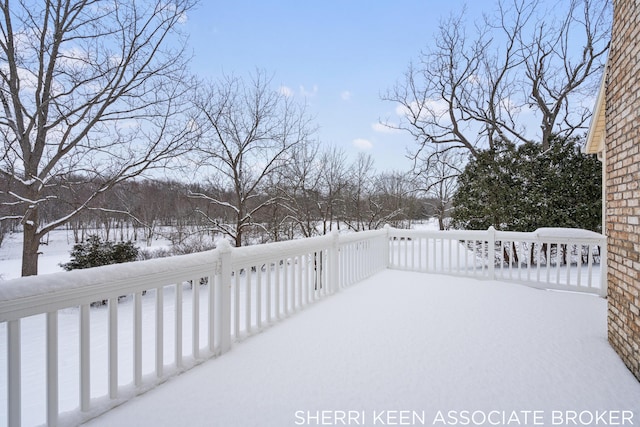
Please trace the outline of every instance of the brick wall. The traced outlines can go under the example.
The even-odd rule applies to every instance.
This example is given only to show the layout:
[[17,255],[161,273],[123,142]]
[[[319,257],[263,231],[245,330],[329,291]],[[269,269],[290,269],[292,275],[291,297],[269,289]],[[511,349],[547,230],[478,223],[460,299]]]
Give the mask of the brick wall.
[[634,0],[614,0],[614,14],[606,96],[606,232],[608,236],[608,299],[609,303],[608,320],[610,342],[634,375],[640,380],[640,163],[640,27],[638,23],[640,4]]

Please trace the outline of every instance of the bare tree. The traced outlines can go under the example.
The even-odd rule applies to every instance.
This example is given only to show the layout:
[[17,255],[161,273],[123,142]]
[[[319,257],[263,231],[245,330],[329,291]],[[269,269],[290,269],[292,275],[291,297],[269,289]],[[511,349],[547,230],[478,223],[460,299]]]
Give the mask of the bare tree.
[[340,207],[345,205],[345,189],[348,183],[348,169],[346,161],[346,155],[344,151],[334,146],[323,152],[320,158],[321,169],[320,170],[320,186],[323,192],[323,196],[319,207],[322,220],[322,234],[324,235],[333,230],[334,223],[339,228],[339,218]]
[[231,238],[237,247],[243,245],[243,234],[251,227],[264,227],[253,219],[259,211],[278,200],[269,196],[263,187],[268,177],[283,167],[295,148],[308,140],[313,131],[310,120],[304,108],[288,96],[270,87],[271,81],[259,70],[249,81],[236,77],[227,77],[217,83],[211,83],[196,102],[197,107],[203,117],[200,127],[204,135],[198,151],[200,165],[214,171],[218,186],[229,190],[232,195],[231,199],[222,199],[213,194],[193,193],[194,197],[202,198],[229,212],[230,222],[207,216],[213,227]]
[[438,220],[439,229],[443,230],[447,228],[446,220],[449,216],[452,207],[451,203],[457,188],[457,178],[461,174],[465,164],[465,153],[442,145],[435,145],[421,150],[421,156],[415,164],[412,191],[420,195],[430,207]]
[[[1,220],[18,219],[22,223],[24,235],[22,275],[36,275],[40,240],[48,231],[63,224],[90,206],[96,197],[117,183],[135,176],[171,158],[189,139],[190,127],[176,122],[176,117],[183,117],[184,95],[187,90],[186,60],[180,26],[194,2],[190,0],[156,1],[115,0],[105,1],[77,0],[53,0],[11,3],[5,0],[0,3],[0,133],[4,142],[0,157],[0,172],[10,183],[6,193],[11,199],[2,206]],[[43,206],[56,201],[59,186],[84,186],[86,182],[101,183],[86,197],[69,206],[65,213],[44,223],[39,216]]]
[[566,138],[584,127],[589,115],[589,105],[581,106],[580,101],[591,98],[603,67],[608,46],[610,23],[610,6],[606,0],[571,0],[567,2],[554,2],[554,11],[542,10],[542,2],[535,0],[500,0],[495,15],[487,16],[473,27],[465,21],[465,10],[441,22],[433,44],[421,53],[418,63],[410,65],[403,79],[382,98],[399,103],[404,118],[399,124],[388,120],[384,124],[410,132],[419,144],[418,151],[428,145],[437,144],[461,148],[475,156],[479,149],[493,148],[498,141],[522,142],[537,140],[548,146],[552,132]]
[[375,191],[371,203],[373,211],[378,213],[372,216],[374,222],[370,228],[376,229],[387,224],[397,228],[411,228],[411,220],[415,219],[421,215],[415,195],[414,184],[406,173],[397,171],[379,173],[374,182]]
[[304,237],[310,237],[321,233],[318,226],[321,218],[320,207],[324,199],[324,190],[321,185],[322,170],[325,166],[320,161],[319,145],[316,141],[298,145],[293,149],[291,158],[282,170],[278,182],[278,188],[282,207],[287,211],[282,220],[292,222]]

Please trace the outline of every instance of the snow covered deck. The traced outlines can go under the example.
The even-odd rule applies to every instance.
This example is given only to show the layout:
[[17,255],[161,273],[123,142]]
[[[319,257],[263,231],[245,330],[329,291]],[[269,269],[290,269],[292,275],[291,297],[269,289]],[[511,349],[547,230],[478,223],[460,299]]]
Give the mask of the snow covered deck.
[[640,386],[607,343],[606,300],[592,295],[538,290],[516,284],[402,271],[386,270],[343,290],[320,303],[309,306],[247,340],[234,344],[233,351],[208,361],[131,400],[86,424],[90,426],[214,426],[377,425],[464,425],[465,417],[472,418],[468,425],[575,425],[571,419],[587,425],[604,425],[602,419],[613,425],[640,424]]

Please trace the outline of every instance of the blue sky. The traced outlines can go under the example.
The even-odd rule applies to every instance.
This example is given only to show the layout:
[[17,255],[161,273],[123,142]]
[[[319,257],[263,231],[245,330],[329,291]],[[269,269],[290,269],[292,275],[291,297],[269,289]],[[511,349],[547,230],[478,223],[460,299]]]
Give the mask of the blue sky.
[[[465,2],[461,0],[368,0],[276,0],[272,1],[238,0],[224,2],[204,0],[195,12],[189,14],[187,31],[190,35],[190,46],[195,56],[192,65],[193,71],[201,76],[218,77],[224,73],[247,76],[258,68],[273,76],[273,84],[289,88],[296,97],[307,102],[309,110],[319,128],[317,136],[323,143],[342,147],[351,156],[362,150],[373,156],[377,170],[409,170],[411,163],[405,156],[408,149],[414,149],[414,143],[408,134],[383,132],[375,128],[379,120],[395,116],[396,104],[381,100],[380,95],[401,78],[408,65],[431,40],[440,19],[460,10]],[[492,9],[494,1],[474,1],[467,5],[469,19],[479,16],[481,7]]]

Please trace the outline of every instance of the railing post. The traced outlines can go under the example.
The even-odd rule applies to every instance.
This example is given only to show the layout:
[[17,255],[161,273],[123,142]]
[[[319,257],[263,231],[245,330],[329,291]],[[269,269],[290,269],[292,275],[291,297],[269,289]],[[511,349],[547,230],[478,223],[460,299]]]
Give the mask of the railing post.
[[330,262],[330,266],[329,270],[332,293],[338,292],[340,290],[339,275],[339,233],[337,230],[333,230],[331,233],[332,244],[329,253]]
[[220,321],[220,349],[221,353],[225,353],[230,350],[231,344],[231,255],[232,249],[228,241],[223,240],[218,243],[218,249],[220,253],[220,260],[221,264],[220,273],[220,282],[221,290],[220,294],[221,302],[219,323]]
[[389,224],[385,224],[384,228],[385,234],[384,236],[385,240],[385,244],[383,247],[383,263],[384,269],[388,269],[390,265],[390,247],[391,243],[390,238],[390,228],[391,228]]
[[488,246],[487,251],[488,275],[489,280],[495,280],[495,237],[496,231],[494,227],[490,226],[487,231],[488,233],[487,242]]

